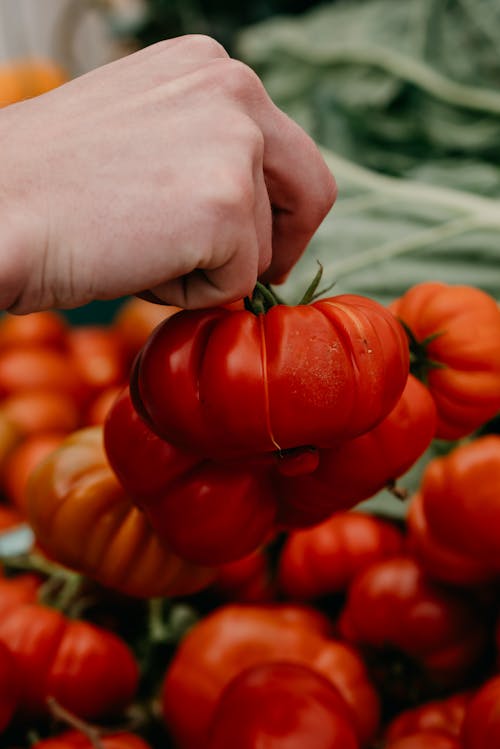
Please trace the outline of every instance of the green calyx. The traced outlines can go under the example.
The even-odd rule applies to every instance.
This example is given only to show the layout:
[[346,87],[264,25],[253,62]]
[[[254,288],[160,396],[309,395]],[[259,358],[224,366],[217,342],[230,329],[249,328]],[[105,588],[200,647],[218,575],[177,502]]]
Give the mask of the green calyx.
[[[246,297],[244,301],[245,309],[257,315],[265,313],[274,306],[286,304],[269,284],[263,284],[258,281],[251,297]],[[318,270],[302,297],[295,306],[308,305],[329,291],[334,286],[335,282],[333,282],[326,287],[318,290],[319,284],[323,274],[323,266],[318,262]]]
[[405,331],[409,342],[410,362],[410,372],[424,384],[427,384],[430,371],[445,368],[444,364],[430,358],[427,351],[428,347],[432,341],[441,336],[442,332],[435,333],[420,341],[415,336],[413,332],[405,322],[400,319],[399,320]]

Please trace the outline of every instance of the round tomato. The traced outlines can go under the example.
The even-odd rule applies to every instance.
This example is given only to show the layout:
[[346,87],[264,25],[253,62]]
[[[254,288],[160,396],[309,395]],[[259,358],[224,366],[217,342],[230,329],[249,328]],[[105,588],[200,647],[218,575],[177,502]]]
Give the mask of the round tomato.
[[219,308],[200,311],[183,311],[169,318],[157,328],[144,347],[136,365],[133,394],[138,412],[146,415],[153,429],[168,441],[211,457],[219,457],[268,452],[305,446],[326,447],[341,439],[357,436],[375,426],[393,407],[402,393],[408,374],[408,347],[404,331],[391,313],[372,300],[352,295],[345,295],[295,307],[278,304],[263,314]]
[[28,514],[39,545],[48,555],[64,565],[83,573],[105,585],[130,595],[145,597],[186,594],[202,588],[214,578],[216,572],[194,566],[176,556],[158,539],[142,511],[135,507],[125,493],[107,462],[103,446],[102,427],[93,427],[74,433],[36,469],[30,478],[28,489]]
[[328,637],[329,623],[319,612],[305,607],[286,605],[255,606],[234,604],[222,607],[206,617],[191,629],[181,643],[166,673],[162,694],[163,712],[167,726],[172,733],[179,749],[198,749],[205,744],[208,729],[219,698],[225,686],[245,669],[261,663],[283,661],[305,665],[320,674],[336,687],[352,711],[356,732],[363,743],[372,739],[376,733],[379,717],[379,707],[377,695],[368,679],[362,659],[350,647]]
[[78,400],[83,397],[85,389],[76,368],[64,352],[40,346],[30,346],[9,348],[0,352],[0,397],[4,398],[14,393],[36,390],[49,390],[66,394]]
[[291,533],[283,546],[279,562],[279,584],[285,594],[296,599],[304,600],[346,590],[356,574],[375,561],[400,554],[403,549],[403,535],[394,525],[366,514],[354,512],[342,512],[335,515],[315,527]]
[[73,398],[69,394],[48,389],[40,389],[17,392],[12,394],[3,401],[2,408],[7,417],[12,421],[23,436],[43,432],[72,432],[80,426],[80,416],[79,409]]
[[443,699],[427,702],[414,708],[403,711],[391,722],[385,733],[385,737],[388,744],[406,736],[422,732],[435,732],[445,734],[456,738],[460,738],[463,723],[468,703],[471,697],[470,693],[461,692]]
[[488,435],[456,448],[446,456],[432,460],[426,467],[421,484],[422,508],[430,530],[434,537],[447,546],[486,565],[495,571],[500,572],[500,546],[498,536],[500,524],[500,435]]
[[125,381],[128,373],[128,369],[121,341],[110,328],[95,326],[81,326],[70,329],[68,336],[68,350],[69,356],[78,373],[80,378],[92,396],[108,387],[122,385]]
[[268,749],[305,749],[358,749],[359,743],[352,725],[352,714],[338,691],[328,680],[304,665],[283,662],[259,665],[242,672],[226,686],[218,702],[208,733],[207,749],[257,749],[264,746]]
[[495,300],[483,291],[469,286],[451,286],[438,282],[424,282],[413,287],[391,305],[390,309],[411,331],[410,338],[412,371],[426,383],[436,404],[438,416],[437,436],[444,439],[457,439],[470,433],[495,415],[500,409],[500,310]]
[[433,685],[442,686],[455,685],[476,666],[484,648],[486,637],[484,626],[474,601],[429,581],[416,561],[408,557],[395,557],[374,563],[359,573],[352,583],[340,621],[340,630],[346,639],[358,645],[382,650],[389,647],[397,650],[414,660],[422,669]]
[[64,350],[66,346],[66,337],[68,330],[68,326],[63,316],[56,312],[47,310],[23,315],[3,314],[0,318],[0,349],[14,347],[37,346],[46,347]]

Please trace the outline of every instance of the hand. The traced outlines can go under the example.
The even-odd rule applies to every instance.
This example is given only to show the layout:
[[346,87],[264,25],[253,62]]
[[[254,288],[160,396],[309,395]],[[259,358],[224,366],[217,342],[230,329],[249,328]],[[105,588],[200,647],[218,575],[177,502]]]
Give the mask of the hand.
[[202,36],[186,36],[162,42],[98,69],[40,97],[0,110],[0,138],[3,146],[0,161],[0,307],[19,314],[51,307],[72,308],[96,299],[108,299],[149,290],[161,301],[188,308],[212,306],[250,294],[258,277],[276,281],[291,269],[335,200],[335,183],[312,139],[272,103],[258,77],[244,64],[231,58],[215,40]]

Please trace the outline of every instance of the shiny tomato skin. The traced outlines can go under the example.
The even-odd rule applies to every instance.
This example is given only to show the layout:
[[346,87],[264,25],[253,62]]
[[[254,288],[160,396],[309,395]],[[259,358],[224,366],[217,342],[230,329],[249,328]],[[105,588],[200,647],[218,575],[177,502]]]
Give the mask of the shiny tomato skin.
[[408,349],[402,328],[389,312],[373,301],[351,295],[343,295],[306,306],[290,307],[278,304],[263,315],[220,308],[202,311],[183,311],[171,317],[154,332],[143,349],[137,365],[137,387],[133,393],[139,412],[145,411],[155,431],[169,441],[212,457],[259,453],[305,446],[329,446],[337,440],[355,436],[375,426],[392,408],[402,392],[408,373]]
[[3,479],[3,485],[5,493],[9,501],[26,517],[27,511],[27,487],[31,474],[39,464],[55,450],[56,450],[66,437],[65,433],[55,432],[42,432],[28,437],[12,451],[5,465]]
[[241,605],[232,604],[220,608],[197,624],[182,641],[166,673],[161,698],[165,721],[180,749],[198,749],[203,746],[213,712],[224,687],[243,670],[263,662],[289,661],[308,666],[329,680],[338,690],[352,711],[356,731],[363,743],[373,738],[377,729],[379,717],[378,698],[367,676],[363,662],[356,652],[349,647],[328,637],[329,621],[315,610],[295,605]]
[[351,585],[340,620],[340,631],[345,638],[359,646],[368,646],[380,649],[391,646],[418,662],[436,684],[445,685],[454,684],[470,672],[477,663],[485,646],[485,632],[483,623],[477,613],[477,606],[463,596],[461,592],[455,592],[431,582],[416,561],[409,557],[401,556],[373,563],[358,574]]
[[419,562],[432,579],[460,587],[477,586],[494,580],[495,576],[494,571],[485,563],[478,559],[473,555],[464,553],[452,548],[441,541],[432,533],[423,508],[422,494],[418,492],[412,498],[408,507],[407,518],[407,547],[410,552]]
[[286,528],[301,527],[317,524],[338,510],[347,509],[372,496],[406,472],[426,450],[434,436],[436,425],[435,406],[426,388],[410,374],[400,398],[392,410],[377,426],[355,439],[347,440],[332,448],[318,450],[318,467],[307,474],[290,478],[283,475],[277,479],[277,490],[281,500],[278,516],[278,523]]
[[452,286],[439,282],[424,282],[413,287],[391,305],[392,312],[408,326],[419,343],[428,340],[426,347],[426,357],[439,366],[430,368],[424,376],[437,407],[438,425],[436,436],[445,439],[458,439],[470,433],[494,416],[500,409],[500,347],[496,344],[500,338],[500,310],[494,298],[476,288],[462,285]]
[[208,733],[207,749],[257,749],[264,745],[269,749],[353,749],[358,749],[359,743],[351,723],[352,716],[344,700],[330,682],[306,666],[284,662],[258,665],[241,673],[226,686],[219,700]]
[[206,586],[216,575],[211,569],[194,566],[174,554],[155,534],[143,512],[134,505],[119,483],[106,459],[101,426],[78,431],[68,437],[31,475],[27,492],[29,517],[38,543],[48,555],[62,564],[85,574],[106,586],[132,596],[144,597],[187,594]]
[[465,716],[462,735],[464,749],[491,749],[500,745],[500,676],[495,676],[483,684],[470,701]]
[[68,620],[58,611],[35,604],[26,604],[10,610],[0,621],[0,641],[9,649],[15,660],[20,682],[19,711],[25,716],[39,716],[47,712],[46,698],[52,696],[65,707],[84,718],[96,718],[117,713],[129,704],[135,693],[138,681],[138,669],[132,654],[124,643],[115,635],[88,623]]
[[403,550],[403,534],[392,524],[364,513],[350,512],[339,512],[319,525],[290,533],[282,549],[279,561],[278,579],[281,590],[289,597],[299,600],[305,600],[346,590],[357,573],[375,561],[401,554]]
[[180,449],[158,437],[135,411],[129,393],[125,390],[114,404],[104,424],[105,448],[111,465],[125,489],[144,510],[152,526],[160,538],[181,557],[193,563],[210,566],[227,563],[241,558],[254,550],[266,540],[272,531],[277,507],[268,467],[256,465],[252,462],[235,462],[217,463]]
[[500,572],[500,545],[498,541],[498,529],[500,525],[500,436],[491,434],[459,446],[445,456],[433,460],[426,466],[421,485],[423,510],[432,534],[441,542],[462,554],[470,556]]

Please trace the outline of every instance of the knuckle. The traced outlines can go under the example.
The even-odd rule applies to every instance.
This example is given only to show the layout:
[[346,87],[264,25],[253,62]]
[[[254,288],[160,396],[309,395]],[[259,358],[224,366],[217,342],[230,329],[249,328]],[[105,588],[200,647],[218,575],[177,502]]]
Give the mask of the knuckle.
[[190,34],[183,37],[183,47],[186,51],[199,53],[206,56],[209,59],[219,57],[228,57],[228,54],[223,46],[216,40],[208,35],[200,34]]
[[221,80],[221,84],[226,92],[238,99],[253,98],[264,95],[264,87],[258,75],[246,64],[237,60],[231,59],[226,62]]
[[254,185],[252,175],[243,171],[237,171],[235,170],[219,178],[216,185],[213,185],[208,200],[209,205],[214,213],[214,217],[228,221],[239,220],[242,216],[246,215],[253,210],[254,200]]

